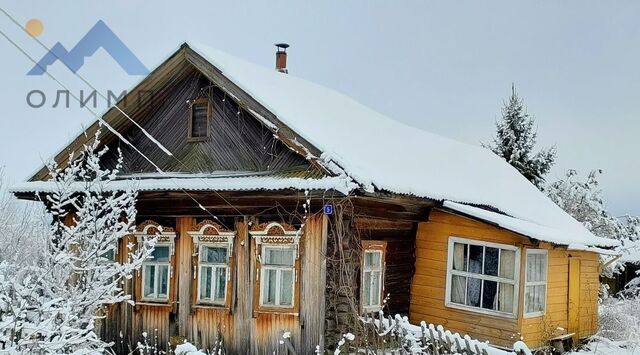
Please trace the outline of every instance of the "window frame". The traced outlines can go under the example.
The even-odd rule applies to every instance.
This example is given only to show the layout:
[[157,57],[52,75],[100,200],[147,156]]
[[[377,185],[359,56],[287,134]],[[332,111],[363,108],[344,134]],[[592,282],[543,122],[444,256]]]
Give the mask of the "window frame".
[[[253,251],[252,266],[254,266],[252,273],[254,282],[253,293],[253,314],[255,318],[259,314],[282,314],[295,316],[299,316],[300,298],[300,287],[302,275],[301,268],[301,255],[304,250],[304,243],[303,239],[304,231],[303,227],[298,228],[289,224],[272,221],[271,222],[255,223],[251,226],[249,232],[252,242],[251,248]],[[294,282],[292,306],[283,306],[263,305],[262,299],[263,287],[263,246],[278,246],[292,248],[294,253],[294,274],[292,278]]]
[[[191,298],[192,308],[222,308],[230,310],[231,301],[234,284],[234,241],[236,232],[228,230],[214,221],[206,219],[191,227],[186,233],[192,238],[192,255],[191,262],[192,266],[191,289]],[[216,303],[200,299],[200,292],[201,270],[200,265],[201,245],[208,246],[222,246],[227,248],[227,272],[225,298],[224,304],[217,302]]]
[[[386,265],[386,250],[387,242],[385,241],[371,240],[362,241],[362,249],[360,267],[360,305],[361,313],[374,312],[380,311],[384,305],[384,301]],[[364,301],[365,296],[364,281],[365,272],[371,272],[373,271],[379,271],[379,285],[378,304],[365,306]],[[369,252],[380,253],[380,267],[365,267],[365,255]],[[369,298],[373,297],[373,293],[370,293]]]
[[[187,142],[200,142],[208,140],[210,136],[211,130],[211,124],[213,113],[213,107],[210,100],[207,98],[199,98],[191,101],[188,112],[188,127]],[[207,103],[206,133],[205,136],[199,137],[201,136],[196,137],[192,136],[193,132],[193,122],[194,118],[193,116],[194,112],[193,107],[196,105],[201,105]]]
[[170,306],[175,299],[175,294],[176,285],[174,285],[175,279],[173,275],[175,268],[175,245],[176,231],[171,227],[163,226],[152,220],[147,220],[136,225],[135,230],[132,236],[137,241],[138,247],[142,247],[146,240],[152,238],[156,239],[155,246],[169,246],[169,258],[168,262],[169,266],[168,273],[167,299],[159,299],[144,297],[144,267],[145,263],[154,262],[150,260],[145,261],[140,269],[136,272],[136,276],[133,284],[134,292],[133,298],[136,302],[136,306],[140,305],[159,306]]
[[[226,306],[228,305],[230,286],[230,277],[231,267],[230,263],[231,257],[231,247],[230,243],[221,242],[219,243],[199,243],[198,247],[197,276],[196,300],[198,305]],[[212,289],[211,291],[212,299],[202,299],[201,294],[202,284],[201,280],[203,267],[212,268],[212,278],[215,278],[215,271],[219,268],[223,268],[226,270],[225,275],[224,296],[224,300],[221,302],[216,302],[213,296],[216,288],[215,281],[212,279]],[[203,262],[201,256],[204,247],[222,248],[226,249],[226,262],[222,263],[215,263]]]
[[[153,260],[155,259],[146,260],[142,263],[141,288],[141,300],[151,302],[168,302],[171,295],[171,283],[173,270],[172,265],[172,256],[171,252],[172,246],[170,243],[155,243],[154,250],[158,247],[164,247],[168,248],[168,260],[160,262]],[[167,293],[166,298],[157,297],[159,284],[159,266],[167,266]],[[149,297],[145,295],[145,288],[146,272],[147,266],[154,266],[154,291],[153,293],[154,297]]]
[[[506,318],[517,318],[519,313],[519,300],[521,249],[517,246],[454,236],[448,238],[445,295],[445,306],[471,312],[484,314]],[[451,282],[453,274],[464,277],[497,282],[499,287],[499,283],[507,283],[513,285],[514,290],[513,301],[513,312],[510,313],[497,310],[493,310],[456,303],[451,300]],[[457,270],[453,270],[453,261],[454,245],[457,243],[469,245],[482,246],[483,250],[487,247],[515,251],[514,262],[514,279],[512,280],[497,276],[493,276]],[[486,251],[483,251],[483,271],[484,269],[484,254]],[[483,288],[482,286],[480,299],[482,300]],[[500,266],[500,259],[498,259],[498,269]],[[467,293],[465,287],[465,299]]]
[[[262,260],[260,263],[260,275],[259,306],[262,308],[273,308],[290,309],[294,307],[296,303],[295,295],[296,293],[296,286],[298,277],[298,273],[296,269],[296,252],[295,245],[291,244],[262,244],[261,249],[261,261],[266,254],[266,249],[280,249],[289,250],[292,252],[293,262],[291,266],[265,264]],[[264,304],[264,285],[265,275],[268,270],[276,270],[276,300],[275,304]],[[292,305],[285,305],[279,304],[281,293],[282,271],[292,271],[292,282],[291,286],[292,296]]]
[[[525,250],[524,273],[523,304],[523,318],[531,318],[543,316],[546,314],[548,295],[548,278],[549,266],[548,249],[532,249],[528,248]],[[545,257],[544,271],[545,277],[544,281],[529,281],[527,276],[528,256],[533,254],[540,255],[544,255]],[[527,312],[527,286],[544,286],[544,297],[543,310],[534,312]]]

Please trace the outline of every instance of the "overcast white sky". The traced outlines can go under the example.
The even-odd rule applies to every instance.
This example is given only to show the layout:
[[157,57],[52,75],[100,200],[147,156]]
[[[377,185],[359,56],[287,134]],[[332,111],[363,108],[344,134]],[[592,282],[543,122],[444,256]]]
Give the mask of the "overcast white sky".
[[[509,95],[511,82],[515,83],[529,110],[536,117],[540,146],[557,145],[558,162],[549,179],[559,178],[568,167],[584,172],[597,168],[603,169],[602,185],[608,205],[617,214],[640,214],[640,192],[636,186],[640,178],[638,159],[640,129],[638,101],[640,90],[640,51],[637,47],[640,39],[640,2],[554,1],[375,1],[371,0],[301,1],[212,1],[152,2],[111,0],[106,2],[51,1],[0,1],[0,6],[24,23],[35,17],[44,23],[44,32],[38,38],[51,47],[58,40],[69,49],[101,18],[150,69],[187,39],[204,43],[265,66],[274,66],[274,42],[290,42],[289,72],[343,92],[388,115],[416,127],[474,144],[491,139],[503,100]],[[47,77],[25,76],[33,64],[0,36],[0,162],[12,182],[24,179],[94,118],[75,103],[71,108],[51,108],[58,87]],[[87,60],[80,73],[101,90],[124,91],[141,78],[128,76],[103,50]],[[0,13],[0,28],[38,60],[46,52]],[[77,92],[86,88],[61,63],[50,67],[51,72]],[[48,103],[41,109],[31,109],[24,98],[34,88],[46,92]]]

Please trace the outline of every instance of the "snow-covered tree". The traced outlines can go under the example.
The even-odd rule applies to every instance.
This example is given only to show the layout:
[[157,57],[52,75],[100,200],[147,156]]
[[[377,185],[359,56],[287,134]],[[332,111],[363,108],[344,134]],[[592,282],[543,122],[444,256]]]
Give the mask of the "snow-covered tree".
[[141,245],[127,244],[127,255],[121,258],[125,262],[116,262],[111,257],[116,251],[118,240],[131,232],[135,217],[136,192],[131,191],[112,191],[108,186],[115,178],[119,163],[115,170],[105,170],[98,164],[106,149],[97,151],[98,141],[97,137],[78,157],[70,156],[67,168],[60,168],[53,163],[49,165],[51,181],[56,187],[47,197],[46,203],[52,220],[46,241],[46,246],[39,257],[39,262],[28,267],[21,267],[9,261],[0,262],[0,340],[14,353],[35,353],[54,354],[65,353],[84,354],[104,351],[109,346],[94,333],[94,322],[103,306],[130,300],[130,296],[124,294],[121,287],[125,279],[131,278],[134,272],[150,254],[155,240],[146,241]]
[[535,130],[533,117],[528,114],[523,104],[523,100],[517,95],[514,84],[512,87],[512,93],[502,109],[502,118],[496,122],[496,136],[491,144],[485,146],[504,159],[515,168],[530,181],[539,188],[542,188],[545,181],[544,176],[547,174],[554,163],[556,154],[555,148],[543,149],[534,154],[534,149],[537,139],[537,134]]
[[[579,180],[577,172],[569,169],[564,178],[549,185],[545,191],[548,197],[594,234],[601,237],[619,240],[622,245],[620,251],[624,252],[626,248],[633,248],[637,246],[637,242],[640,238],[640,218],[633,216],[626,216],[616,217],[609,212],[603,199],[598,178],[602,173],[601,169],[589,172],[585,181]],[[610,263],[602,271],[604,275],[610,277],[615,273],[624,269],[624,264],[620,262]],[[634,282],[640,286],[640,278]]]
[[41,204],[30,202],[19,201],[12,195],[8,192],[4,177],[0,167],[0,262],[4,260],[23,265],[33,264],[37,259],[38,254],[46,244],[44,236],[47,224]]
[[564,178],[549,185],[546,189],[546,195],[559,206],[582,224],[594,234],[601,237],[620,240],[637,240],[640,236],[640,223],[637,217],[629,216],[617,217],[610,214],[606,207],[599,184],[598,178],[602,173],[601,169],[589,172],[585,181],[580,181],[576,170],[568,170]]

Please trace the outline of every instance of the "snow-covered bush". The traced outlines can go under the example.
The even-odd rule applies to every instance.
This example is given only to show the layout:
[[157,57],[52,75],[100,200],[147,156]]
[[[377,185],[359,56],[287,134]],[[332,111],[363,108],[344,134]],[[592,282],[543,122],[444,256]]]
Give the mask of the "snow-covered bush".
[[640,313],[640,297],[622,298],[615,297],[604,300],[600,306],[599,315],[599,331],[598,335],[613,341],[624,341],[628,347],[640,347]]
[[150,254],[154,241],[146,241],[139,247],[128,245],[125,261],[121,263],[113,261],[111,257],[116,250],[118,240],[131,232],[135,217],[135,205],[136,193],[132,191],[109,191],[109,183],[114,180],[122,158],[114,170],[103,169],[100,165],[100,159],[107,150],[96,151],[99,143],[97,137],[92,144],[85,147],[79,156],[70,155],[68,167],[62,169],[52,163],[49,167],[51,181],[55,183],[55,191],[45,197],[51,221],[44,247],[38,257],[38,262],[26,267],[7,260],[0,263],[0,342],[4,342],[9,351],[20,353],[40,353],[49,354],[70,353],[83,354],[103,351],[109,346],[94,333],[94,323],[101,308],[107,305],[131,300],[120,287],[124,279],[131,278],[133,273]]

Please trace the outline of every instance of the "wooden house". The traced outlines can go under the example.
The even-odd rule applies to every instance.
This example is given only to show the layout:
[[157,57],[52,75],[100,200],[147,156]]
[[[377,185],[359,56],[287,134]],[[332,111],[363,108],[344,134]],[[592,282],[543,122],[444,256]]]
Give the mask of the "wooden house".
[[[299,354],[311,354],[319,346],[329,348],[335,343],[335,334],[348,331],[355,314],[380,311],[408,316],[412,322],[426,321],[507,348],[521,338],[534,347],[555,336],[572,333],[575,338],[591,335],[596,331],[599,255],[616,246],[614,241],[595,237],[537,190],[513,168],[487,150],[444,138],[394,121],[340,93],[286,74],[284,50],[278,50],[278,70],[266,69],[202,45],[185,43],[101,117],[118,135],[104,128],[100,143],[111,148],[103,160],[106,167],[114,167],[119,147],[125,159],[114,190],[134,182],[139,193],[137,229],[130,241],[149,236],[160,238],[153,257],[125,287],[137,304],[112,306],[102,328],[103,336],[118,342],[121,333],[129,345],[141,340],[141,333],[156,334],[160,345],[186,338],[205,349],[221,338],[230,353],[269,354],[276,350],[285,331]],[[16,185],[12,192],[25,200],[52,190],[44,167],[27,182]],[[80,150],[99,128],[96,122],[53,158],[63,167],[70,152]],[[123,241],[115,258],[127,254]]]

